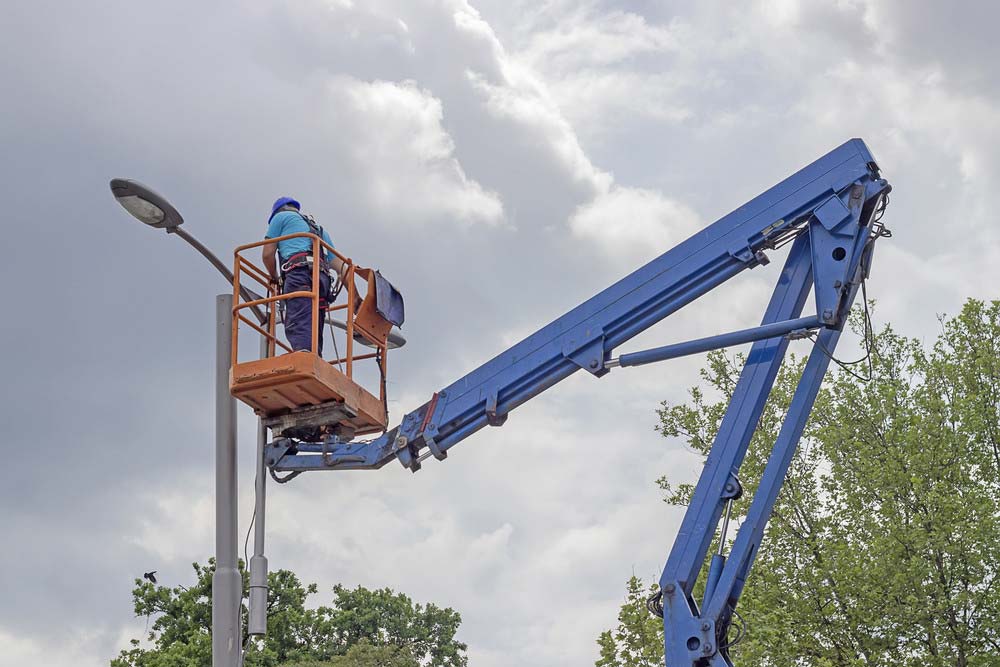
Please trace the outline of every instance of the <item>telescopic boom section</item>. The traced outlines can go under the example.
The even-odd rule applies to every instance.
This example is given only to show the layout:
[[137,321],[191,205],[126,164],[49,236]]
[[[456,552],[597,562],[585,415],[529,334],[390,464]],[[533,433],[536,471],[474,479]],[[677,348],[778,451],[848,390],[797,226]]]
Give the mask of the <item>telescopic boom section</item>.
[[[613,368],[638,365],[737,344],[754,342],[663,571],[659,594],[650,600],[650,609],[663,617],[667,667],[731,667],[729,651],[744,631],[730,632],[737,604],[786,473],[856,295],[869,270],[875,241],[886,234],[880,222],[890,188],[862,140],[852,139],[435,394],[396,427],[371,442],[296,443],[281,438],[268,446],[267,463],[275,471],[378,469],[395,458],[415,472],[429,454],[443,460],[452,446],[487,425],[501,426],[511,410],[582,368],[598,378]],[[618,346],[742,271],[768,262],[765,252],[791,242],[791,247],[759,327],[612,357],[611,352]],[[726,556],[723,547],[710,558],[703,600],[694,599],[694,588],[725,510],[719,542],[725,548],[730,504],[742,494],[738,473],[791,338],[809,336],[815,343],[751,503]],[[811,290],[815,300],[815,314],[802,314]]]
[[[362,443],[296,443],[295,455],[287,453],[291,442],[277,440],[268,449],[268,462],[276,471],[378,469],[395,458],[415,472],[428,454],[443,460],[451,447],[487,425],[500,426],[513,409],[581,369],[600,378],[618,363],[610,354],[617,347],[744,270],[767,263],[766,251],[800,236],[814,238],[811,246],[823,265],[816,267],[817,318],[822,326],[840,329],[848,310],[860,257],[857,250],[867,237],[855,214],[859,206],[867,208],[869,218],[880,196],[889,190],[863,140],[852,139],[676,246],[453,383],[433,394],[429,401],[404,417],[401,424],[373,441]],[[702,344],[692,352],[735,343]]]

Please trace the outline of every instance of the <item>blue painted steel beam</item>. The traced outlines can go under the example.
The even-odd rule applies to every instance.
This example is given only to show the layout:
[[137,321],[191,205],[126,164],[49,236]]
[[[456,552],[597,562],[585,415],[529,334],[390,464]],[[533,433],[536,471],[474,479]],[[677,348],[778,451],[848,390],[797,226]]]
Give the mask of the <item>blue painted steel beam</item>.
[[[306,453],[282,457],[272,468],[281,471],[378,468],[397,457],[407,468],[418,469],[420,453],[426,449],[443,459],[449,448],[486,425],[501,425],[510,411],[582,368],[599,377],[607,373],[606,363],[612,350],[702,295],[745,270],[760,265],[763,251],[812,220],[822,221],[824,229],[816,233],[815,247],[825,243],[835,250],[841,239],[844,220],[841,203],[856,184],[875,184],[876,189],[889,187],[880,177],[870,152],[860,139],[850,140],[698,233],[435,394],[431,400],[404,417],[400,425],[370,443],[329,443],[329,451],[321,455]],[[842,313],[840,295],[847,276],[834,265],[817,291],[818,311],[828,326],[835,324]]]
[[[789,341],[784,337],[759,340],[752,346],[676,537],[660,580],[663,596],[666,664],[686,667],[703,656],[706,645],[715,650],[716,620],[700,617],[693,596],[696,580],[704,562],[727,498],[732,495],[731,486],[743,460],[786,352]],[[812,264],[808,236],[802,236],[795,241],[764,315],[763,325],[795,319],[801,312],[812,286]]]
[[795,332],[819,328],[822,324],[817,316],[810,316],[768,324],[757,327],[631,353],[621,355],[617,360],[613,359],[606,364],[609,368],[617,366],[624,367],[636,366],[729,347],[785,335]]
[[[739,384],[697,485],[677,539],[662,576],[666,662],[673,667],[731,666],[727,652],[717,646],[725,635],[778,494],[829,363],[829,359],[870,262],[873,243],[869,222],[887,185],[875,189],[861,181],[839,197],[839,203],[825,206],[836,215],[815,215],[809,222],[808,251],[804,238],[798,239],[799,262],[808,261],[819,306],[828,325],[820,332],[752,502],[704,610],[699,611],[691,595],[726,499],[724,483],[736,476],[775,376],[741,397]],[[736,436],[725,428],[732,413],[734,422],[744,427]],[[737,414],[749,396],[754,411],[742,418]],[[776,373],[781,360],[772,360],[768,373]],[[752,368],[749,358],[740,383]]]

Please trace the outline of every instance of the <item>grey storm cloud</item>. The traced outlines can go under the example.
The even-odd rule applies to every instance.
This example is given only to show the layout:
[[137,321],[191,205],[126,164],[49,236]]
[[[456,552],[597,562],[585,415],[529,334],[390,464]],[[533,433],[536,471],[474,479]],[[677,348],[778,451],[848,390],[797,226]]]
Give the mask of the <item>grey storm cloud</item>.
[[[354,260],[380,267],[406,294],[408,346],[390,358],[390,409],[394,416],[691,233],[851,136],[865,137],[896,189],[887,219],[897,235],[880,249],[872,285],[879,317],[915,334],[933,333],[938,312],[955,312],[966,296],[995,297],[1000,244],[992,216],[1000,142],[992,3],[972,3],[961,13],[932,2],[606,2],[322,1],[200,4],[185,0],[168,4],[32,2],[6,6],[0,50],[2,193],[6,206],[5,260],[0,271],[8,297],[0,331],[5,377],[0,393],[8,456],[0,481],[0,528],[10,540],[0,562],[6,602],[0,606],[0,665],[102,665],[143,628],[128,604],[132,579],[153,568],[166,584],[185,583],[192,562],[212,555],[213,296],[227,288],[207,264],[179,241],[135,224],[112,200],[106,184],[111,177],[139,178],[161,190],[183,212],[189,230],[220,254],[262,235],[270,201],[284,193],[298,197]],[[664,473],[690,479],[698,459],[652,431],[659,400],[679,401],[697,378],[698,359],[603,378],[574,377],[415,476],[393,465],[375,474],[316,474],[269,493],[269,559],[328,589],[336,582],[390,587],[461,610],[473,665],[583,664],[596,658],[596,633],[612,624],[627,576],[656,577],[680,517],[660,502],[652,480]],[[754,272],[687,309],[636,342],[662,343],[754,324],[775,273]],[[241,509],[250,507],[252,421],[242,410]]]

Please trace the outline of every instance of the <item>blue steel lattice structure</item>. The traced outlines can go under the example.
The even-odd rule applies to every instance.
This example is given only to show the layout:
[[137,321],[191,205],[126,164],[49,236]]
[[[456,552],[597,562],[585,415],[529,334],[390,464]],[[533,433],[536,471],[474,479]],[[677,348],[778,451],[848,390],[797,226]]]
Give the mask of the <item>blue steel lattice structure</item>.
[[[429,455],[444,460],[450,448],[487,425],[501,426],[512,410],[580,369],[600,378],[614,368],[638,365],[747,342],[754,342],[660,580],[661,596],[650,605],[664,619],[666,664],[670,667],[718,667],[733,665],[728,655],[730,623],[776,498],[860,285],[868,275],[875,241],[884,234],[878,221],[891,189],[862,139],[852,139],[696,234],[438,392],[426,403],[403,418],[402,423],[371,442],[301,443],[279,438],[267,446],[266,463],[273,471],[296,473],[313,470],[376,469],[395,459],[415,472]],[[791,248],[760,327],[613,357],[615,348],[741,272],[769,263],[765,252],[789,243]],[[791,338],[813,336],[814,345],[760,483],[727,557],[720,552],[711,558],[703,601],[693,599],[695,584],[724,511],[723,533],[728,522],[728,504],[743,493],[737,474]],[[811,289],[815,295],[815,315],[801,315]]]

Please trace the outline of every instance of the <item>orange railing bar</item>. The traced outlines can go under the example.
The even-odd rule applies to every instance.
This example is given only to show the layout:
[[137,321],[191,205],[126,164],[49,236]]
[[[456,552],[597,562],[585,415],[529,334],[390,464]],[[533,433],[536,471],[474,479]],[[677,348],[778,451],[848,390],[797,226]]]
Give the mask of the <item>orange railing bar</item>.
[[355,301],[355,275],[353,262],[348,266],[347,277],[347,283],[349,287],[347,297],[346,338],[346,374],[348,378],[352,378],[354,327]]
[[240,255],[244,251],[272,243],[277,243],[284,240],[295,238],[307,237],[319,241],[320,245],[329,252],[339,258],[346,263],[350,263],[350,259],[335,250],[332,246],[316,236],[308,232],[299,232],[270,239],[266,239],[237,247],[234,252],[236,255]]
[[245,258],[238,256],[243,268],[249,270],[248,275],[257,280],[257,282],[263,285],[267,285],[270,281],[269,275]]
[[322,263],[319,244],[321,240],[318,236],[314,236],[312,240],[312,258],[313,256],[311,283],[315,295],[312,300],[311,317],[311,344],[310,348],[313,353],[318,352],[318,338],[319,334],[323,329],[323,325],[319,319],[319,288],[320,284],[319,273],[320,267]]
[[293,298],[311,297],[314,291],[307,291],[301,290],[299,291],[276,295],[241,303],[233,308],[239,310],[255,306]]
[[237,317],[258,332],[268,338],[270,343],[279,345],[287,351],[290,352],[294,351],[289,346],[282,342],[277,340],[276,337],[272,336],[264,329],[245,316],[241,314],[236,316]]
[[[354,361],[368,359],[375,358],[380,355],[377,351],[373,353],[368,353],[361,355],[354,356],[353,359]],[[347,357],[343,357],[329,362],[332,364],[338,364],[347,361]]]

